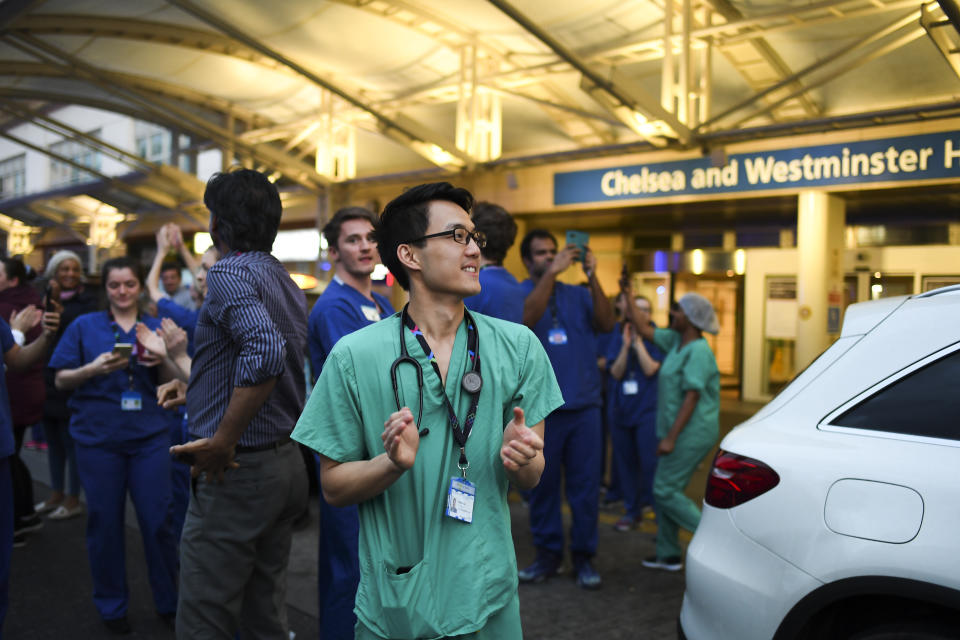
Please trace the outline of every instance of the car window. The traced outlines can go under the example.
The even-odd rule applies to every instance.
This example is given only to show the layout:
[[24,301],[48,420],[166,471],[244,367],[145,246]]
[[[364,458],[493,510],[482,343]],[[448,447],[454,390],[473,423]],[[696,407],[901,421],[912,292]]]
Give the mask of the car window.
[[958,385],[960,381],[960,351],[956,351],[913,372],[897,382],[886,387],[832,421],[834,425],[864,429],[956,440],[960,440],[960,395]]

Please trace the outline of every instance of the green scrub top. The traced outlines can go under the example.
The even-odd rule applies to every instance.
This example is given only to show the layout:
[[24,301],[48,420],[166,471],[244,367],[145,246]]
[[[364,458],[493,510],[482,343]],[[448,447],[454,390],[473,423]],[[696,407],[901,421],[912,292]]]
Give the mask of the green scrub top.
[[689,421],[681,433],[682,440],[717,439],[719,431],[719,373],[715,357],[705,339],[701,337],[681,346],[681,335],[673,329],[659,328],[654,331],[654,342],[667,354],[659,368],[658,396],[656,430],[657,438],[663,438],[668,434],[680,409],[687,391],[694,390],[700,392],[700,398]]
[[[503,431],[517,406],[524,408],[526,424],[534,425],[564,403],[553,370],[541,344],[527,327],[475,313],[483,382],[474,426],[465,447],[469,465],[467,477],[476,487],[473,523],[467,524],[444,515],[451,477],[458,476],[459,449],[454,440],[436,373],[411,331],[404,329],[407,351],[421,364],[424,378],[422,428],[429,427],[429,434],[421,438],[415,464],[381,495],[359,504],[360,528],[359,550],[361,577],[354,608],[360,624],[383,638],[434,638],[466,634],[476,631],[517,596],[517,571],[507,501],[508,479],[500,457]],[[391,384],[390,367],[399,354],[400,319],[398,314],[341,338],[332,351],[291,437],[332,460],[343,462],[371,459],[384,452],[381,436],[388,416],[397,410]],[[471,398],[461,387],[462,374],[469,370],[465,322],[460,326],[454,343],[445,388],[462,426]],[[416,419],[418,412],[418,393],[414,366],[405,363],[398,368],[401,406],[408,406]]]

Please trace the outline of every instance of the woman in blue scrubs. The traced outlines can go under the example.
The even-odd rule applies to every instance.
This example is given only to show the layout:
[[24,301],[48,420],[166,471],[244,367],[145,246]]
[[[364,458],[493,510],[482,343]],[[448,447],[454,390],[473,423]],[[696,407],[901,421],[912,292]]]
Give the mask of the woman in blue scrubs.
[[171,626],[177,609],[175,541],[167,514],[171,498],[168,420],[155,400],[157,384],[168,377],[167,365],[138,345],[135,332],[138,320],[154,331],[161,325],[155,318],[139,317],[138,304],[142,283],[135,263],[127,257],[111,259],[103,265],[102,277],[109,305],[109,310],[82,315],[69,325],[59,342],[48,366],[56,370],[56,388],[74,391],[69,402],[71,410],[70,433],[75,442],[78,470],[88,501],[87,546],[93,582],[95,604],[108,630],[119,634],[131,631],[127,620],[128,594],[125,571],[124,524],[125,501],[128,491],[137,514],[156,611]]

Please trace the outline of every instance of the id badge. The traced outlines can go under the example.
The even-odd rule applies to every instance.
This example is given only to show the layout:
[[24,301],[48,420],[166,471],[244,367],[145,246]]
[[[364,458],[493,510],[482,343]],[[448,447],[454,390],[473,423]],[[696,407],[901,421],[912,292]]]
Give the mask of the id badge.
[[141,411],[142,407],[142,398],[140,392],[128,391],[121,394],[121,409],[124,411]]
[[448,497],[445,515],[458,520],[468,523],[472,523],[476,489],[475,485],[466,479],[461,477],[452,477],[448,491]]
[[567,344],[568,340],[566,331],[561,327],[555,327],[548,332],[548,342],[553,345],[562,345]]
[[636,395],[639,390],[639,385],[637,380],[631,379],[623,381],[622,387],[624,395]]

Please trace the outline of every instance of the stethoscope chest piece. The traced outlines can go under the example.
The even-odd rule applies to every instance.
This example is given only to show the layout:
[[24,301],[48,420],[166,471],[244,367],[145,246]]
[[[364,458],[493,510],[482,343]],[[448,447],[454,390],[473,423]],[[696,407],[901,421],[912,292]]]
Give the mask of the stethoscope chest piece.
[[465,373],[462,378],[462,387],[468,394],[478,394],[482,387],[482,376],[477,372],[472,370]]

